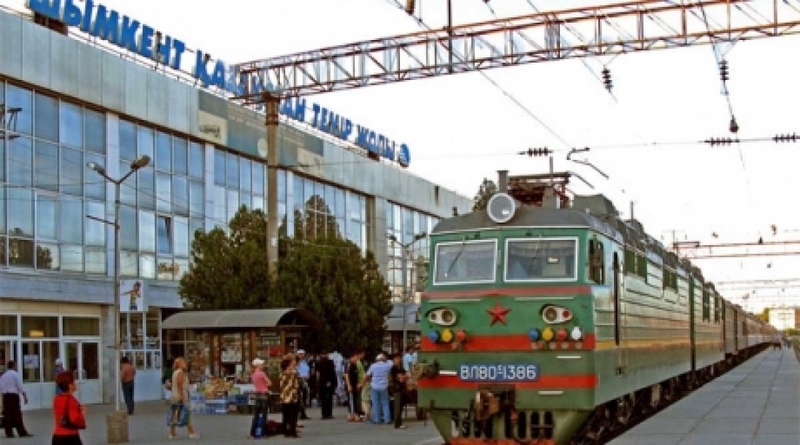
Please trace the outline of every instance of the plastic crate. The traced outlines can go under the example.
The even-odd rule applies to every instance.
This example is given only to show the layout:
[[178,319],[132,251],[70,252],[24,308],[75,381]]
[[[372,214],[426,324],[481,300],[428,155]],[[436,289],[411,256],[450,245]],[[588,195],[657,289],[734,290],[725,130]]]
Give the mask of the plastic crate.
[[207,414],[213,414],[217,415],[222,414],[227,414],[228,410],[228,403],[227,399],[209,399],[211,400],[206,400]]

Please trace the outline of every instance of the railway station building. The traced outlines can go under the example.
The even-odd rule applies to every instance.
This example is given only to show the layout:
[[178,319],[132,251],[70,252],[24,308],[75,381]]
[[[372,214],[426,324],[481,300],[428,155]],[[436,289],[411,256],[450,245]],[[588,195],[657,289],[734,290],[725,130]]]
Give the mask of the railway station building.
[[[83,10],[91,2],[66,2],[69,15],[64,16],[64,2],[30,1],[27,11],[0,10],[0,361],[17,360],[29,400],[26,410],[51,406],[56,359],[79,375],[82,403],[113,403],[115,367],[115,224],[118,220],[121,288],[119,326],[123,353],[132,357],[137,369],[137,400],[160,399],[165,347],[163,320],[183,308],[177,283],[190,267],[192,233],[226,226],[240,206],[266,210],[270,193],[277,199],[279,220],[285,219],[290,235],[295,212],[316,211],[307,203],[324,201],[341,234],[365,251],[373,251],[397,298],[407,289],[413,290],[428,251],[426,239],[407,243],[445,217],[471,210],[471,199],[407,172],[414,149],[357,121],[357,116],[340,116],[323,105],[324,96],[288,99],[282,103],[276,157],[269,165],[277,171],[277,189],[267,188],[268,163],[264,112],[233,103],[217,77],[224,71],[165,30],[155,30],[137,20],[138,29],[129,29],[135,18],[93,2],[92,10]],[[144,155],[151,161],[118,184],[112,182],[130,173],[132,163]],[[115,205],[117,189],[120,204],[118,213]],[[192,68],[197,60],[203,69]]]

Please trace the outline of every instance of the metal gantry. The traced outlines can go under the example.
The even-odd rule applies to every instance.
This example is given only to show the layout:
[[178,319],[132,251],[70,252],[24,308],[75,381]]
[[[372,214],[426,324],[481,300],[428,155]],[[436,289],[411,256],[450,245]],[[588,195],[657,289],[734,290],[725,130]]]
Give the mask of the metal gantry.
[[234,99],[250,105],[264,103],[264,92],[281,97],[300,96],[516,65],[595,56],[612,56],[634,52],[712,44],[733,44],[740,41],[796,34],[800,33],[800,3],[796,0],[707,0],[703,1],[644,0],[536,13],[346,44],[236,64],[244,91]]

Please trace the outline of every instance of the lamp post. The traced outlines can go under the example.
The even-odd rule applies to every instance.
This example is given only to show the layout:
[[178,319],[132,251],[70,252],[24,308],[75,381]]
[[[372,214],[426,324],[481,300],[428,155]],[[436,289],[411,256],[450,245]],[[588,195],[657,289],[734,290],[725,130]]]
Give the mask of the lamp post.
[[403,318],[402,325],[403,329],[402,336],[402,352],[405,352],[407,348],[407,309],[409,298],[408,277],[407,272],[409,248],[416,242],[427,237],[427,232],[421,232],[414,235],[411,241],[404,243],[400,242],[395,235],[391,234],[387,238],[394,244],[399,244],[402,248],[402,256],[401,260],[402,274],[402,298]]
[[120,225],[119,221],[120,209],[120,191],[122,183],[137,171],[150,163],[150,156],[143,155],[131,163],[129,171],[119,179],[115,179],[109,176],[104,167],[94,162],[88,162],[87,167],[96,172],[115,187],[114,218],[113,222],[90,216],[90,218],[112,225],[114,229],[114,305],[113,311],[115,364],[114,362],[115,411],[120,411],[120,391],[119,372],[120,350],[120,246]]

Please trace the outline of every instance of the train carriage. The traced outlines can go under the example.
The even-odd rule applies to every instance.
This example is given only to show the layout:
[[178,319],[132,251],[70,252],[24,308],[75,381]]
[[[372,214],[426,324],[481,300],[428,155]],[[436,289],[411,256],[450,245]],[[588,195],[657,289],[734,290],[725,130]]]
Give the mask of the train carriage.
[[[415,372],[418,384],[418,406],[423,407],[449,445],[559,444],[589,442],[629,421],[634,412],[650,409],[671,398],[679,388],[691,385],[697,370],[710,370],[725,357],[724,301],[697,269],[667,250],[634,220],[622,221],[610,201],[601,196],[569,197],[565,187],[569,174],[500,177],[500,192],[490,200],[487,209],[441,221],[431,233],[431,267],[429,283],[422,297],[421,349]],[[742,328],[754,333],[759,329],[744,324]]]

